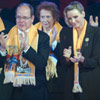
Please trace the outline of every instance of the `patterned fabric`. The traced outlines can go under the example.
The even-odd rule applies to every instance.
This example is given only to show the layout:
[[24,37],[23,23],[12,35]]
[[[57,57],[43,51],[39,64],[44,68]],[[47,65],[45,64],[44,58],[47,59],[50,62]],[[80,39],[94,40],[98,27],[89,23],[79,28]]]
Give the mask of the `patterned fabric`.
[[[18,30],[17,26],[14,26],[9,33],[9,40],[7,42],[7,52],[8,52],[7,54],[5,66],[5,76],[4,83],[11,83],[9,82],[13,83],[14,86],[21,86],[22,84],[29,85],[31,84],[34,85],[36,84],[35,79],[35,66],[29,61],[22,57],[22,52],[23,52],[21,48],[19,47],[21,47],[19,41],[19,37]],[[36,51],[37,51],[38,41],[38,35],[37,28],[32,25],[31,25],[30,29],[28,33],[29,41],[29,45]]]

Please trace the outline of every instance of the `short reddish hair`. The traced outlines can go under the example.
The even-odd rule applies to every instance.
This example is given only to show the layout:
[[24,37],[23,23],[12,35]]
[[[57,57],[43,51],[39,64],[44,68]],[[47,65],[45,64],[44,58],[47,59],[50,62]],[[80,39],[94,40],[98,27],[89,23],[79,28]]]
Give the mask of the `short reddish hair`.
[[58,8],[56,4],[52,2],[44,1],[45,2],[41,2],[40,5],[38,5],[36,13],[37,18],[40,19],[40,12],[42,9],[46,10],[51,11],[53,17],[55,21],[59,21],[59,18],[60,16]]

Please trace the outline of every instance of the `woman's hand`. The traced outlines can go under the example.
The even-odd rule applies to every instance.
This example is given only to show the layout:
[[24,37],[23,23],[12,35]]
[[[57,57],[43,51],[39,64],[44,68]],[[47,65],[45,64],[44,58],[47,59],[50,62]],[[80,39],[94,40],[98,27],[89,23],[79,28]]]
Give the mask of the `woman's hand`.
[[65,57],[67,61],[69,60],[72,53],[72,47],[70,45],[67,50],[66,47],[63,52],[63,56]]
[[76,63],[80,63],[78,62],[84,63],[84,59],[85,59],[79,51],[77,55],[77,56],[72,57],[70,58],[71,62]]
[[51,33],[51,44],[56,40],[57,32],[56,28],[54,26],[53,29]]

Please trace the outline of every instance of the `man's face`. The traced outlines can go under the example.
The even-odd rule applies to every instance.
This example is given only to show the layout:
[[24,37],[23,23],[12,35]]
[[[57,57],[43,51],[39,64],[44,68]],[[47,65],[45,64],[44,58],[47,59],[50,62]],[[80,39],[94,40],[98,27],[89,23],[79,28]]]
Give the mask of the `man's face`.
[[20,31],[25,31],[25,30],[29,29],[34,20],[34,16],[31,16],[30,12],[30,8],[27,6],[22,6],[18,8],[16,14],[16,23],[18,27],[18,29],[22,30]]

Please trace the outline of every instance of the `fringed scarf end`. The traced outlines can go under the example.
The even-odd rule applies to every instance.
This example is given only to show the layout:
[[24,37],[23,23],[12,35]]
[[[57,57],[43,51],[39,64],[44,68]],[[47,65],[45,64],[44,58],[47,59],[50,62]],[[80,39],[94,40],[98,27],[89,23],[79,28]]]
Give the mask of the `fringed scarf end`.
[[13,85],[14,87],[18,87],[24,85],[36,85],[35,78],[35,76],[26,76],[28,77],[24,76],[16,76],[14,79]]
[[4,84],[9,83],[13,83],[15,76],[15,72],[13,71],[8,71],[4,73],[6,74],[5,75]]
[[72,91],[74,93],[78,93],[78,92],[82,93],[83,91],[79,83],[75,83]]
[[56,77],[57,79],[58,76],[56,67],[57,63],[57,59],[53,56],[49,56],[46,69],[46,79],[49,80],[51,78]]

